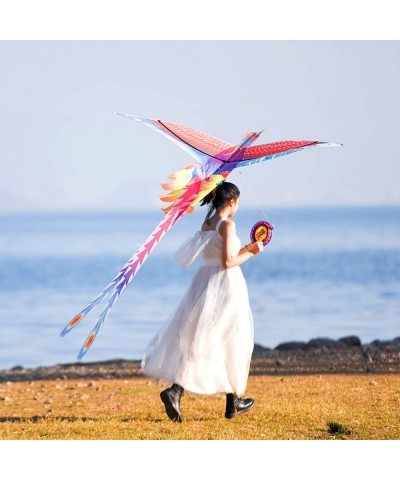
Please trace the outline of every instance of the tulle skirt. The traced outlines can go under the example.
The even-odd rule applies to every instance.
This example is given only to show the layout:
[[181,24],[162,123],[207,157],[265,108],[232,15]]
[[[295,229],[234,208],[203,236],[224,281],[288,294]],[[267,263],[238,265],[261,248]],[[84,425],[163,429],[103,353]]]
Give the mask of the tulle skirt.
[[179,384],[187,390],[200,394],[231,393],[242,395],[246,388],[254,342],[253,319],[249,303],[247,286],[240,267],[222,269],[220,259],[213,264],[200,267],[180,304],[161,330],[151,341],[147,347],[142,363],[142,368],[145,375]]

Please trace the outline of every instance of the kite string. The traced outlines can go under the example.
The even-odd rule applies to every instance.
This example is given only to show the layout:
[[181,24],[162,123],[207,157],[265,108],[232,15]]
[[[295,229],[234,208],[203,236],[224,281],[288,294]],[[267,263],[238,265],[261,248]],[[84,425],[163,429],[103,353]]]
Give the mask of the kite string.
[[240,170],[238,172],[241,176],[244,182],[251,193],[258,207],[262,213],[264,217],[264,219],[268,222],[267,216],[266,215],[254,192],[251,187],[247,181],[245,177]]

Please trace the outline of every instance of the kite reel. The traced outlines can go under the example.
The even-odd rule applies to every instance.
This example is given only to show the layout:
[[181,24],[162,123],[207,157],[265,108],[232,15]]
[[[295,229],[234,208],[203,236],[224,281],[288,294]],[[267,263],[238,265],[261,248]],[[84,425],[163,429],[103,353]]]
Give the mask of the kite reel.
[[251,228],[250,238],[252,242],[262,242],[265,247],[270,241],[272,237],[272,233],[274,229],[273,225],[266,221],[259,221]]

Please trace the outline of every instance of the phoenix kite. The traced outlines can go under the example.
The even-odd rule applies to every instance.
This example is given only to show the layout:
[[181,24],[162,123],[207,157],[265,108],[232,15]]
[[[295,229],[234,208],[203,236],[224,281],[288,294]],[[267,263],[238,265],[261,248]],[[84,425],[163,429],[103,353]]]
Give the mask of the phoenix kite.
[[78,324],[100,303],[106,303],[97,321],[85,341],[76,359],[81,360],[90,348],[113,306],[154,249],[164,236],[178,221],[185,214],[192,213],[196,205],[219,184],[224,181],[234,169],[251,165],[309,148],[327,146],[339,146],[340,144],[326,142],[303,140],[290,140],[252,146],[262,132],[249,132],[244,135],[242,140],[238,145],[234,145],[187,126],[159,120],[118,113],[132,120],[138,121],[162,134],[192,156],[196,162],[185,165],[178,171],[169,176],[169,182],[161,184],[166,193],[160,196],[161,200],[170,204],[163,210],[165,215],[161,221],[146,240],[99,295],[95,298],[65,326],[60,335],[64,336],[68,333]]

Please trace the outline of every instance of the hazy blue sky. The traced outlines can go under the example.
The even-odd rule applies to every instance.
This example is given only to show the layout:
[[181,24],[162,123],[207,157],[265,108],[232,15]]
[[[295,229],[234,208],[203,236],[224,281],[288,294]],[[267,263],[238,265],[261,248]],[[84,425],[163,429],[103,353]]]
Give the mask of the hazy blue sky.
[[[400,101],[400,43],[396,41],[86,41],[0,41],[1,142],[0,211],[42,210],[67,210],[155,208],[159,206],[160,183],[166,181],[167,175],[192,159],[164,137],[142,125],[111,113],[117,111],[185,124],[233,143],[238,142],[244,132],[266,128],[257,144],[287,139],[307,139],[344,143],[342,148],[315,148],[241,170],[262,205],[400,204],[400,150],[398,136]],[[241,186],[243,206],[255,203],[238,173],[233,173],[230,178]]]

